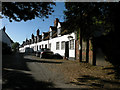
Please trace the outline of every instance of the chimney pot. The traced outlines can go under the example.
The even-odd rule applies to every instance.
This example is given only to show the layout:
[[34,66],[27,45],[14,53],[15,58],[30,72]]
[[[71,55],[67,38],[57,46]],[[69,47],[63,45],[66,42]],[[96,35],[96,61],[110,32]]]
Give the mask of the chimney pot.
[[37,36],[39,36],[39,28],[37,31]]
[[54,26],[57,27],[59,20],[57,17],[54,22]]

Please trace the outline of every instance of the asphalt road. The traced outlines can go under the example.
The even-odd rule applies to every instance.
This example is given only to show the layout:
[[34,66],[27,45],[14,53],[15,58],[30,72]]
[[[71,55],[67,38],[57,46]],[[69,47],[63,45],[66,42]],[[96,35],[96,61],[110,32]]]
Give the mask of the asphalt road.
[[3,71],[2,75],[3,77],[3,82],[2,86],[4,90],[13,90],[30,89],[39,90],[41,88],[58,88],[62,89],[67,88],[78,88],[78,86],[75,86],[66,82],[65,79],[64,74],[63,76],[62,72],[53,72],[51,71],[46,67],[47,63],[58,63],[56,62],[48,61],[44,61],[44,59],[34,58],[30,55],[21,54],[17,53],[18,54],[11,55],[7,55],[3,56],[3,69],[2,67]]

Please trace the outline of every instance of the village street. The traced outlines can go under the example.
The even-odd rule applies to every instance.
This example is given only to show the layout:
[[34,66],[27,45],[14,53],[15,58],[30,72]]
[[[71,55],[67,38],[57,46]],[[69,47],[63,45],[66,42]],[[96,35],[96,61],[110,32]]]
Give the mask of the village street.
[[38,90],[41,88],[81,88],[120,88],[120,80],[116,79],[114,79],[115,74],[112,66],[107,67],[93,66],[86,63],[80,63],[77,61],[60,60],[48,59],[40,59],[40,58],[33,55],[29,55],[16,53],[17,54],[9,55],[3,55],[3,66],[2,76],[3,80],[2,85],[3,90],[14,90],[31,89]]
[[46,67],[46,63],[59,64],[62,62],[49,61],[39,60],[39,58],[32,58],[32,56],[30,55],[24,55],[24,59],[21,57],[23,56],[21,53],[21,55],[17,53],[17,54],[14,55],[16,56],[10,56],[4,57],[3,55],[3,89],[7,89],[14,90],[19,89],[17,90],[26,89],[31,89],[48,88],[75,88],[78,86],[73,86],[70,84],[64,84],[66,83],[64,79],[64,77],[62,73],[56,73],[51,71]]

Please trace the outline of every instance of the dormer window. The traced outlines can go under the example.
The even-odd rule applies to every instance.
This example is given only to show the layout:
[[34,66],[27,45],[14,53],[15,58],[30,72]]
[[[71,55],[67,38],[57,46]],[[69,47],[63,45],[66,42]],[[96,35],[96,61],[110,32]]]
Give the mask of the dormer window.
[[61,34],[61,26],[60,22],[58,22],[57,31],[57,35],[60,36]]
[[50,31],[50,38],[52,38],[52,31]]
[[61,33],[61,27],[59,27],[57,32],[59,36]]
[[44,38],[44,33],[42,33],[42,41]]

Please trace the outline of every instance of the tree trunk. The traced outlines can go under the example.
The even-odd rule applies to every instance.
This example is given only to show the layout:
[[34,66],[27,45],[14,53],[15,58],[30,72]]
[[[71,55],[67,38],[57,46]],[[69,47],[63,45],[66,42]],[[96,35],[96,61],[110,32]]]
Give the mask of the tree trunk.
[[83,31],[79,29],[79,34],[80,46],[81,47],[80,50],[80,62],[82,62],[82,32],[80,31]]
[[89,61],[89,38],[87,41],[86,48],[87,46],[86,51],[86,63],[90,62]]
[[93,65],[96,65],[96,50],[95,39],[93,39]]

